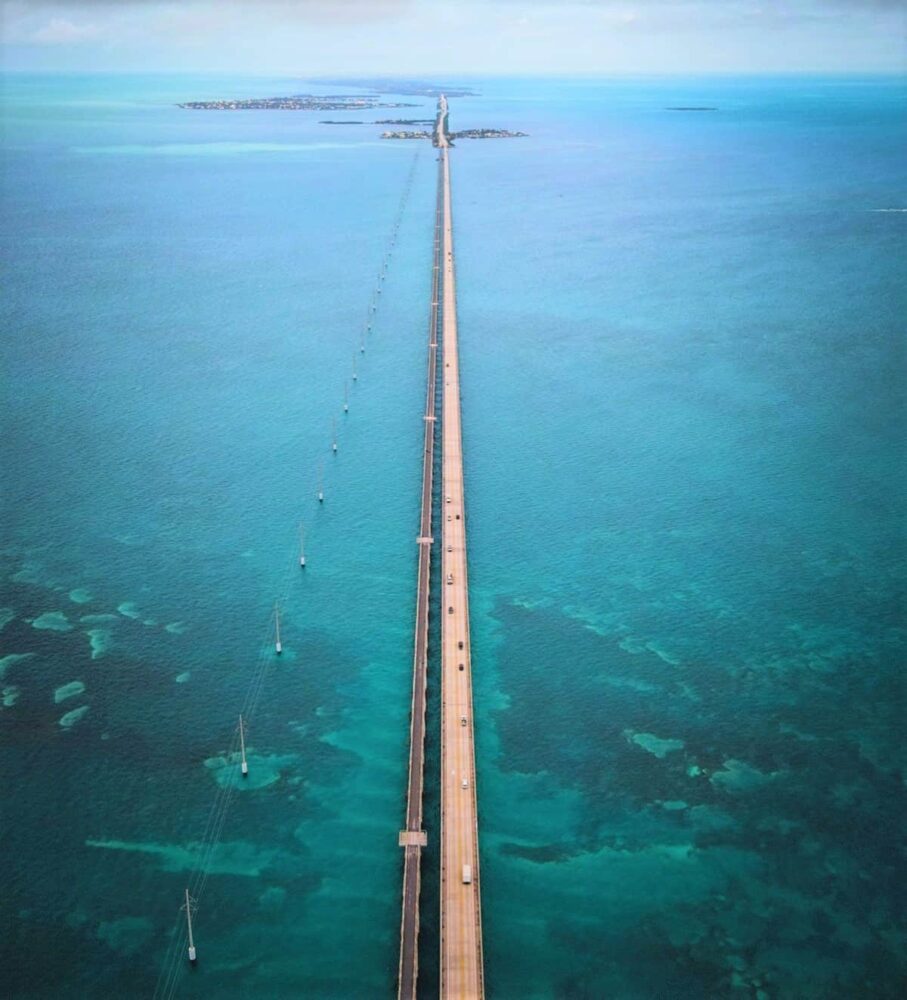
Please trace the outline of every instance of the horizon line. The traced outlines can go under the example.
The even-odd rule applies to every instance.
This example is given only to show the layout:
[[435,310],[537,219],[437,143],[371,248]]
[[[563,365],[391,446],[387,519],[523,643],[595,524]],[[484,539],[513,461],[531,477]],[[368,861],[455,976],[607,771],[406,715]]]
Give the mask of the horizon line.
[[379,72],[337,70],[312,73],[300,71],[279,70],[268,73],[261,71],[233,71],[218,69],[172,69],[168,68],[135,70],[92,68],[64,69],[38,69],[8,68],[0,64],[0,75],[47,75],[66,76],[89,75],[132,76],[164,75],[175,76],[202,75],[254,79],[292,78],[309,81],[325,80],[330,81],[340,77],[350,80],[400,81],[429,83],[441,77],[478,80],[489,79],[576,79],[730,77],[745,78],[813,76],[850,78],[855,77],[893,77],[904,80],[907,87],[907,75],[903,70],[865,69],[828,69],[812,68],[773,70],[723,70],[719,69],[634,71],[626,70],[598,71],[533,71],[504,73],[492,71],[482,73],[458,71],[425,72],[415,71],[398,74]]

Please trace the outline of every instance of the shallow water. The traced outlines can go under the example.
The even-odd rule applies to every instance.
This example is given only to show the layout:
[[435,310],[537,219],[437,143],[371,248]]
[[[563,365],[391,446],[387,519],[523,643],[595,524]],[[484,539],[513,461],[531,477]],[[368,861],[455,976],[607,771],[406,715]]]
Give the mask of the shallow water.
[[[906,971],[897,829],[903,821],[903,553],[903,213],[903,208],[904,87],[889,80],[483,81],[481,98],[453,101],[454,126],[523,128],[529,139],[458,143],[453,160],[476,686],[486,975],[489,997],[895,997]],[[4,422],[5,487],[0,758],[8,781],[1,842],[7,865],[0,915],[11,996],[193,996],[382,996],[395,988],[401,859],[396,839],[404,804],[434,161],[423,147],[348,417],[340,404],[416,146],[375,141],[375,130],[317,125],[318,113],[196,113],[175,108],[177,100],[286,92],[286,80],[14,77],[6,84]],[[200,967],[190,976],[167,950],[215,795],[233,794],[195,918]],[[250,781],[235,780],[236,715],[257,677],[261,693],[249,722]],[[430,996],[434,892],[429,879],[423,925],[424,992]],[[281,598],[284,655],[271,655],[271,607]],[[298,519],[306,520],[307,569],[295,566]],[[689,103],[719,107],[696,115],[664,110]],[[315,502],[318,461],[324,462],[325,505]],[[339,421],[339,454],[330,454],[331,416]]]

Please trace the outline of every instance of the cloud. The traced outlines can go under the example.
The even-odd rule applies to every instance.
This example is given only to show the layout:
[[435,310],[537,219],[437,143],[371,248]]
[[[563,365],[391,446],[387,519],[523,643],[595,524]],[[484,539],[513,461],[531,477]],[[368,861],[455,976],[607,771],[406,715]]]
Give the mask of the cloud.
[[317,75],[409,74],[475,72],[745,71],[878,69],[890,72],[903,67],[902,16],[907,0],[253,0],[0,0],[4,15],[0,57],[10,68],[231,71]]
[[[163,40],[173,49],[204,49],[215,37],[226,43],[252,44],[256,36],[305,30],[345,31],[384,23],[394,25],[406,21],[406,16],[425,7],[426,0],[257,0],[253,4],[247,0],[0,0],[0,51],[5,53],[12,46],[37,46],[85,52],[92,41],[108,46],[151,46]],[[436,0],[427,0],[429,8]]]
[[354,22],[354,23],[397,19],[409,12],[417,5],[417,0],[263,0],[263,4],[275,11],[281,11],[290,17],[295,17],[318,23]]
[[[767,19],[778,21],[795,21],[834,16],[841,12],[867,16],[900,13],[907,15],[907,0],[459,0],[463,5],[491,10],[520,7],[527,11],[541,8],[554,9],[569,7],[578,10],[606,12],[618,8],[632,6],[635,17],[650,19],[673,14],[690,16],[705,15],[710,12],[721,14],[729,21],[736,17],[744,18],[765,15]],[[423,4],[432,2],[432,0],[422,0]]]
[[[768,6],[776,8],[777,12],[795,15],[806,8],[819,7],[854,7],[868,9],[907,10],[907,0],[788,0],[788,2],[774,3],[768,2]],[[768,0],[636,0],[634,5],[642,10],[674,6],[693,7],[699,6],[744,7],[765,8]],[[480,6],[519,5],[527,7],[538,6],[560,6],[559,0],[463,0]],[[627,0],[562,0],[562,3],[576,6],[597,7],[606,7],[623,4]],[[133,0],[133,2],[143,2],[143,0]]]
[[279,11],[291,16],[303,16],[320,20],[379,19],[389,16],[396,16],[416,6],[425,6],[425,0],[349,0],[259,0],[253,5],[247,0],[28,0],[27,6],[63,9],[69,11],[91,8],[103,8],[120,9],[128,7],[168,9],[199,7],[244,9],[265,8],[273,12]]
[[28,43],[40,45],[71,45],[96,40],[101,34],[100,28],[90,24],[79,25],[66,18],[54,17],[48,22],[27,35],[23,40]]
[[747,30],[756,25],[783,27],[813,23],[831,23],[846,17],[882,29],[901,14],[907,16],[907,0],[458,0],[474,10],[520,11],[523,17],[544,13],[557,18],[570,12],[577,17],[586,17],[590,25],[633,26],[647,30],[677,30],[695,26]]

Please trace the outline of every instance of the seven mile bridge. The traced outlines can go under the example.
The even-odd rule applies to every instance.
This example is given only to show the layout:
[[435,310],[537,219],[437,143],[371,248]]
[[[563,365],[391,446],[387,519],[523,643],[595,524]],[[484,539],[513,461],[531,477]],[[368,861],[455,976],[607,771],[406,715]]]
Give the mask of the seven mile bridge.
[[464,476],[462,447],[449,142],[447,138],[447,101],[441,95],[438,134],[443,181],[442,314],[443,371],[442,444],[442,529],[444,590],[442,618],[441,747],[441,873],[440,966],[442,998],[476,998],[484,996],[483,977],[477,809],[468,596]]
[[420,526],[409,771],[406,824],[398,839],[405,852],[403,884],[398,987],[399,1000],[415,1000],[418,975],[418,944],[421,850],[428,841],[422,825],[426,687],[427,683],[430,562],[433,543],[433,462],[436,416],[437,348],[441,334],[443,385],[441,423],[442,463],[441,542],[442,546],[441,619],[441,719],[440,994],[442,998],[482,998],[484,994],[471,655],[470,651],[465,499],[460,408],[459,370],[447,99],[441,95],[432,139],[439,152],[438,188],[435,218],[429,332],[428,384],[426,394],[421,522]]

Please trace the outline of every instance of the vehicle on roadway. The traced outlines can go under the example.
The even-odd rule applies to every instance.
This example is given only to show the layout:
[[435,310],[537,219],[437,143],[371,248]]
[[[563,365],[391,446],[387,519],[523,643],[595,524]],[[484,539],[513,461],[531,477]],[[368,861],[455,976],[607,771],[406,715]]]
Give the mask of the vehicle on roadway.
[[453,575],[448,573],[447,578],[447,584],[450,585],[453,583]]
[[463,726],[467,726],[467,720],[466,716],[461,716],[460,720],[460,724]]
[[462,872],[462,884],[471,884],[472,880],[472,872],[471,865],[463,865]]

